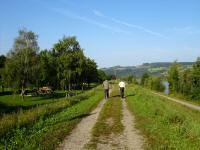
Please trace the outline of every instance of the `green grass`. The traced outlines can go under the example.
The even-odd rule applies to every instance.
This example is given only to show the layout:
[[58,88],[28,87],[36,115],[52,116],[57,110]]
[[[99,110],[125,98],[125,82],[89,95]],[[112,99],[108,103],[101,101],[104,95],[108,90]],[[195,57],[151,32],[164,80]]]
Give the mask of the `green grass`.
[[54,97],[52,96],[25,96],[25,100],[23,101],[21,96],[18,94],[6,95],[0,96],[0,115],[7,113],[16,112],[22,109],[22,110],[26,110],[30,109],[39,105],[51,103],[55,102],[55,100],[59,100],[60,98],[65,97],[65,94],[66,93],[57,91]]
[[200,112],[192,110],[183,106],[160,97],[153,94],[149,90],[136,86],[132,87],[128,87],[127,93],[129,96],[127,100],[129,108],[134,114],[136,117],[137,128],[139,128],[146,137],[148,143],[146,149],[169,149],[186,150],[190,149],[191,150],[195,150],[199,149],[200,145]]
[[[122,122],[121,123],[122,115],[122,103],[118,95],[118,90],[117,92],[116,87],[112,93],[111,97],[104,105],[101,111],[96,124],[95,125],[92,132],[92,138],[90,142],[86,145],[86,148],[91,149],[95,149],[97,148],[97,144],[102,142],[102,138],[108,139],[107,138],[108,136],[112,134],[115,134],[116,136],[123,131],[124,128]],[[105,139],[104,143],[106,141]]]
[[4,148],[6,144],[8,149],[55,149],[56,147],[63,139],[74,127],[81,119],[82,117],[87,116],[90,111],[96,106],[103,97],[103,93],[101,89],[97,88],[98,89],[92,90],[93,94],[83,100],[83,99],[78,103],[59,112],[53,114],[45,118],[41,118],[31,126],[28,126],[14,130],[10,136],[9,133],[6,137],[2,138],[1,139],[1,144],[0,149]]
[[[49,95],[33,96],[25,96],[24,102],[20,94],[15,94],[11,91],[0,92],[0,116],[4,115],[4,114],[16,112],[20,110],[28,110],[32,108],[39,106],[37,105],[42,105],[46,104],[53,103],[58,100],[60,100],[66,96],[66,91],[62,90],[56,90],[53,95]],[[77,95],[81,94],[88,91],[93,88],[97,86],[97,84],[92,84],[92,85],[83,91],[81,90],[73,90],[73,92]]]
[[147,70],[151,73],[153,73],[161,71],[166,71],[168,69],[165,67],[156,67],[154,68],[150,68]]

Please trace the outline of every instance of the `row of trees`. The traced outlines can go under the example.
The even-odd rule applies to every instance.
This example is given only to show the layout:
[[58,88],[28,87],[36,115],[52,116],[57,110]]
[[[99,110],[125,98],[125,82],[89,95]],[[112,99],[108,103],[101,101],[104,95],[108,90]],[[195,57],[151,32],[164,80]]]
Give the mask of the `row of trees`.
[[169,84],[169,88],[171,93],[180,93],[193,99],[200,99],[200,58],[198,58],[194,65],[193,64],[192,68],[184,69],[176,62],[173,63],[168,72],[167,81],[168,79]]
[[169,92],[172,93],[177,94],[181,94],[192,99],[200,99],[200,58],[198,58],[196,62],[192,65],[192,67],[187,68],[183,68],[180,64],[175,61],[170,67],[167,73],[167,76],[165,77],[159,77],[151,76],[145,73],[142,77],[141,80],[140,84],[153,90],[163,92],[165,88],[163,84],[163,81],[168,81],[169,85]]
[[133,83],[134,84],[138,84],[138,82],[135,76],[134,75],[130,75],[121,79],[125,81],[129,84]]
[[97,69],[97,65],[95,61],[85,56],[83,50],[75,37],[64,37],[52,46],[54,47],[49,50],[40,50],[38,44],[38,37],[35,33],[31,31],[27,31],[25,28],[19,31],[18,37],[14,41],[13,47],[7,55],[8,56],[1,56],[0,63],[0,68],[1,76],[0,74],[1,81],[1,85],[14,88],[23,90],[28,87],[33,87],[50,86],[57,90],[58,88],[71,90],[72,89],[82,88],[83,89],[85,85],[88,85],[93,82],[99,82],[105,79],[107,77],[103,71]]

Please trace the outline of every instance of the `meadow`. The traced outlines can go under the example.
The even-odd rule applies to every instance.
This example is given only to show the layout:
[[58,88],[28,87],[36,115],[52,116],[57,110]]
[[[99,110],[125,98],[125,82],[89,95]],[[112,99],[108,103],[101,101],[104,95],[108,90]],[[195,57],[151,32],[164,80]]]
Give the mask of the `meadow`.
[[54,149],[75,126],[81,119],[82,117],[87,116],[90,111],[96,106],[103,97],[102,89],[99,87],[95,88],[78,95],[67,99],[63,98],[53,103],[44,104],[25,111],[19,111],[15,113],[6,114],[1,118],[0,123],[0,149],[5,149],[3,148],[12,149]]
[[127,95],[132,95],[128,97],[127,96],[127,100],[130,111],[136,116],[137,123],[136,127],[141,130],[143,134],[147,140],[147,143],[145,149],[169,149],[186,150],[190,149],[191,150],[195,150],[199,149],[200,145],[199,138],[200,140],[200,117],[199,119],[200,112],[193,110],[176,103],[167,100],[167,99],[159,97],[151,93],[151,91],[138,86],[130,86],[127,91]]
[[14,94],[11,92],[7,92],[1,93],[0,100],[0,115],[2,115],[6,113],[11,113],[16,112],[20,110],[27,110],[37,106],[40,105],[51,103],[55,102],[57,100],[61,100],[59,99],[65,97],[65,92],[63,91],[56,91],[54,95],[36,96],[25,96],[25,100],[22,100],[22,98],[20,94]]

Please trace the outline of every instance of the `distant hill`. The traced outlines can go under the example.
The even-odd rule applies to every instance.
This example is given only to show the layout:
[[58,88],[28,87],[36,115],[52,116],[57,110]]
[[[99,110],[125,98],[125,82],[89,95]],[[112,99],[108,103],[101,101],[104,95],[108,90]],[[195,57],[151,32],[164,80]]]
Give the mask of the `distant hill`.
[[[142,65],[136,66],[117,66],[106,68],[102,68],[103,72],[104,70],[107,75],[116,75],[118,77],[122,77],[130,75],[133,75],[137,77],[141,77],[144,73],[148,73],[152,75],[160,76],[165,75],[169,67],[172,63],[173,62],[156,62],[154,63],[143,63]],[[190,68],[195,63],[193,62],[177,62],[183,66],[183,68]]]

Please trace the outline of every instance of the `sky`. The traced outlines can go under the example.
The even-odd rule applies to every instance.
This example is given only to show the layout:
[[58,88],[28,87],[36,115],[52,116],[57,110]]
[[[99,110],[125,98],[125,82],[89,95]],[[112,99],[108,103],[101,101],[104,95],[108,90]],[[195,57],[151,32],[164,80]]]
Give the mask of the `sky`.
[[14,40],[18,35],[19,29],[25,28],[34,32],[38,35],[38,43],[41,49],[51,49],[56,42],[64,36],[76,36],[86,55],[95,60],[100,68],[119,65],[124,66],[128,66],[137,65],[148,62],[167,62],[176,60],[181,61],[195,61],[200,54],[200,0],[0,0],[0,54],[6,55],[13,45]]

